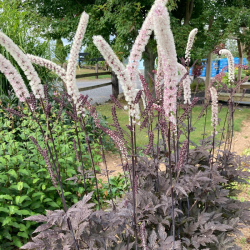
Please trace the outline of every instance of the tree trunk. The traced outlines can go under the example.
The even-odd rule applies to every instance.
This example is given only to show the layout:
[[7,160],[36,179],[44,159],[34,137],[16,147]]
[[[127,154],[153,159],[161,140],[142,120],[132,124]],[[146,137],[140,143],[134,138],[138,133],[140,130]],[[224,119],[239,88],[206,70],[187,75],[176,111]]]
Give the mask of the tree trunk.
[[189,25],[190,20],[192,15],[194,4],[194,0],[187,0],[186,5],[186,12],[185,14],[184,25]]
[[[155,69],[155,62],[157,54],[153,52],[152,45],[150,47],[150,43],[148,43],[145,48],[144,54],[145,58],[144,61],[144,77],[148,85],[151,92],[154,90],[154,84],[150,78],[148,74],[148,71],[154,78],[154,75],[152,71],[153,70]],[[151,40],[151,37],[150,38]]]

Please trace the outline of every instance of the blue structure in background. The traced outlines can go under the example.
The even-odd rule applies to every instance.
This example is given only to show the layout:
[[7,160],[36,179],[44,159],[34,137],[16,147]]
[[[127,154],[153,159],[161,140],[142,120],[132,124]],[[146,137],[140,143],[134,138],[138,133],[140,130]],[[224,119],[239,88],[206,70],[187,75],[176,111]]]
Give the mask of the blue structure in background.
[[[221,72],[221,71],[224,67],[228,65],[228,61],[227,58],[223,58],[225,59],[220,59],[217,61],[212,61],[211,72],[211,77],[213,77]],[[206,62],[202,72],[201,77],[205,77],[206,75]],[[235,57],[234,60],[234,64],[239,64],[239,58]],[[246,58],[243,58],[243,65],[246,65],[248,62]],[[192,72],[192,68],[190,68],[189,73],[190,76]],[[224,71],[227,72],[228,72],[228,70]],[[204,61],[207,59],[203,59]]]

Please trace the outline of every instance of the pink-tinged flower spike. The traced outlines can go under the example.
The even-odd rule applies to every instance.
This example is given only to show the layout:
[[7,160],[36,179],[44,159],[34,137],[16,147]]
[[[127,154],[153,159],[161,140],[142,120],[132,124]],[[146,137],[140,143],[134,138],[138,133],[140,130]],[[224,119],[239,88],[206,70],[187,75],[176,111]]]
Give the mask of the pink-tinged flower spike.
[[156,100],[161,101],[162,99],[162,82],[164,78],[164,74],[163,70],[162,59],[161,51],[159,47],[159,45],[157,46],[158,56],[158,64],[156,80],[155,84]]
[[7,79],[10,83],[17,96],[21,102],[24,102],[26,98],[30,97],[28,90],[21,76],[16,69],[11,63],[10,61],[6,59],[3,55],[0,54],[0,71],[5,75]]
[[223,49],[219,51],[219,54],[224,55],[227,57],[228,61],[228,69],[229,73],[228,76],[230,83],[233,83],[234,81],[234,73],[235,75],[234,68],[234,59],[230,51],[226,49]]
[[31,62],[31,63],[42,66],[52,71],[58,75],[65,83],[66,81],[66,71],[60,66],[54,63],[49,60],[36,56],[28,54],[26,54],[26,55]]
[[44,93],[43,86],[40,84],[41,82],[40,78],[39,78],[37,73],[25,54],[22,51],[8,36],[1,32],[0,33],[0,45],[2,45],[9,52],[19,65],[24,72],[24,73],[29,81],[29,83],[34,94],[36,98],[44,98]]
[[168,12],[166,7],[162,3],[158,3],[155,7],[154,12],[154,29],[156,37],[157,43],[161,52],[162,58],[162,62],[164,74],[164,100],[163,105],[167,118],[174,124],[176,124],[176,120],[174,116],[176,112],[177,87],[178,74],[177,65],[177,56],[172,32],[170,28],[170,21]]
[[186,73],[186,77],[183,80],[184,97],[184,104],[191,104],[191,90],[190,86],[191,82],[191,79],[189,75],[187,75],[187,70],[183,65],[178,63],[178,69],[181,75],[181,79]]
[[67,93],[71,96],[75,104],[77,104],[77,101],[80,95],[78,88],[76,84],[75,76],[76,74],[76,69],[78,54],[82,45],[82,40],[84,36],[87,27],[89,16],[87,13],[83,12],[81,16],[75,36],[73,42],[70,52],[67,69],[66,76]]
[[186,62],[190,61],[190,51],[192,48],[194,41],[195,35],[197,34],[198,30],[197,28],[196,28],[192,30],[189,35],[188,40],[188,41],[185,54],[185,62],[188,63]]
[[132,81],[135,85],[136,81],[137,72],[139,64],[139,63],[142,57],[142,53],[144,52],[146,44],[147,44],[151,34],[152,34],[153,28],[153,20],[152,11],[150,11],[147,16],[139,32],[139,34],[136,39],[131,51],[129,59],[129,62],[126,68],[127,68],[128,71]]
[[137,72],[139,64],[139,63],[142,57],[142,54],[144,51],[154,27],[153,23],[153,19],[154,9],[157,4],[157,3],[161,3],[165,6],[167,4],[168,0],[156,0],[150,11],[149,11],[147,16],[141,28],[130,53],[129,62],[126,68],[127,68],[128,71],[132,81],[135,85],[136,81]]
[[216,133],[216,127],[218,123],[218,97],[217,90],[213,87],[210,88],[210,89],[212,104],[211,103],[212,107],[211,106],[212,110],[212,115],[211,119],[212,123],[211,125],[212,125]]

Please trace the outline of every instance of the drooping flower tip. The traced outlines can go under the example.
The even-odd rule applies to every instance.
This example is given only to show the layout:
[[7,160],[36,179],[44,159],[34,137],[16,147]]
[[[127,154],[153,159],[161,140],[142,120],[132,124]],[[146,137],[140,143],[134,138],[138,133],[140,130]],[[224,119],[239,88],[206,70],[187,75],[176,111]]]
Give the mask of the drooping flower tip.
[[14,43],[12,39],[11,39],[6,35],[0,31],[0,45],[2,45],[11,55],[16,61],[24,72],[24,73],[29,81],[30,80],[29,84],[30,84],[32,90],[35,95],[36,98],[44,98],[44,94],[43,89],[40,78],[39,78],[37,73],[31,63],[21,49]]
[[31,63],[39,65],[51,70],[52,71],[56,73],[65,83],[66,81],[66,71],[60,66],[55,63],[54,63],[49,60],[36,56],[28,54],[26,54]]
[[0,54],[0,72],[2,72],[6,77],[10,83],[17,96],[21,102],[24,102],[26,98],[27,98],[30,96],[27,88],[21,76],[16,69],[11,63],[10,61],[6,59],[3,55]]
[[227,57],[228,61],[228,72],[229,70],[228,78],[231,84],[234,80],[235,69],[234,66],[234,58],[230,51],[226,49],[221,49],[219,52],[220,55],[225,55]]
[[188,39],[187,48],[186,46],[185,59],[187,60],[185,60],[186,62],[190,61],[190,51],[192,48],[194,41],[194,40],[196,33],[197,35],[198,29],[196,28],[192,30],[189,35]]

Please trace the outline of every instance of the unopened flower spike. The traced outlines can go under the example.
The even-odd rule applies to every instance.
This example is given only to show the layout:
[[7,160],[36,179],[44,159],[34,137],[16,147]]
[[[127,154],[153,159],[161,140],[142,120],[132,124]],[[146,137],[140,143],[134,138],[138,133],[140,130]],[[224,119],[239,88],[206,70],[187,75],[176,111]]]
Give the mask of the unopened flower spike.
[[230,51],[226,49],[223,49],[219,51],[220,56],[221,55],[225,55],[227,57],[228,61],[228,78],[231,84],[234,82],[234,76],[235,72],[234,65],[234,60],[233,56]]
[[192,48],[194,41],[195,35],[197,34],[198,30],[197,28],[196,28],[192,30],[189,35],[188,40],[188,41],[185,54],[185,62],[188,63],[186,62],[190,61],[191,57],[190,59],[190,52]]
[[30,61],[20,48],[6,35],[4,33],[0,32],[0,45],[2,45],[11,55],[16,61],[23,71],[29,81],[29,83],[34,94],[36,98],[44,98],[44,94],[43,85],[42,87],[41,81],[38,75]]

